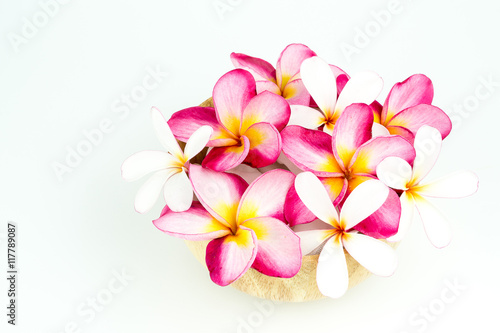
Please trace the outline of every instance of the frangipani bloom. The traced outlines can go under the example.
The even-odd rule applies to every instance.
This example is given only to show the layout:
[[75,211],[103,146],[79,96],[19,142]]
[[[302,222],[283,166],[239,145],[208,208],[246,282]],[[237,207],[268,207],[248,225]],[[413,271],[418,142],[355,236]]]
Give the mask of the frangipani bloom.
[[431,105],[434,92],[431,80],[422,74],[416,74],[411,76],[404,81],[394,85],[386,99],[380,114],[380,123],[387,129],[390,134],[401,135],[412,143],[416,133],[421,126],[426,125],[433,127],[439,130],[443,139],[450,133],[452,127],[451,120],[442,110],[435,106]]
[[213,281],[222,286],[228,285],[240,277],[251,267],[266,275],[287,278],[294,276],[300,269],[302,257],[299,238],[283,221],[283,207],[286,194],[295,177],[292,173],[282,170],[268,171],[249,185],[239,176],[228,173],[217,172],[194,165],[190,165],[190,178],[200,203],[194,202],[192,207],[185,212],[177,213],[165,209],[160,218],[154,221],[155,226],[169,235],[193,241],[209,240],[206,252],[206,263]]
[[371,104],[376,99],[383,87],[383,81],[378,75],[373,72],[360,72],[350,78],[345,85],[337,98],[337,80],[329,65],[319,57],[312,57],[303,61],[301,66],[300,73],[305,86],[318,106],[320,111],[307,106],[297,105],[292,106],[290,121],[288,125],[299,125],[308,129],[318,129],[321,125],[326,133],[331,134],[335,124],[341,115],[345,108],[354,103],[358,103]]
[[138,213],[145,213],[150,210],[155,203],[163,189],[164,200],[172,211],[185,211],[190,207],[193,199],[193,192],[191,184],[186,173],[190,159],[198,154],[206,145],[212,133],[212,129],[208,126],[203,126],[194,132],[188,140],[183,152],[160,111],[152,107],[151,114],[155,131],[158,138],[167,151],[144,151],[136,153],[125,160],[121,169],[123,178],[128,181],[137,180],[150,173],[155,172],[139,190],[135,199],[135,208]]
[[[283,147],[284,154],[295,164],[304,171],[309,171],[318,176],[330,195],[330,199],[336,206],[360,184],[368,180],[376,178],[376,166],[388,156],[397,156],[412,164],[415,157],[415,151],[412,145],[400,136],[383,136],[372,138],[373,111],[367,104],[352,104],[346,108],[336,123],[332,136],[320,131],[306,129],[299,126],[288,126],[282,131]],[[376,214],[372,214],[368,220],[357,225],[358,230],[373,237],[385,238],[395,234],[397,230],[400,212],[399,199],[395,191],[391,191],[385,203]],[[285,208],[286,220],[292,225],[310,222],[314,219],[314,215],[302,206],[292,187]]]
[[268,91],[278,95],[282,96],[291,104],[309,105],[310,101],[310,95],[306,90],[300,78],[300,66],[303,60],[317,55],[306,46],[301,44],[291,44],[285,48],[281,54],[277,63],[276,69],[269,63],[262,59],[249,56],[239,53],[231,53],[231,60],[236,68],[248,70],[253,76],[256,82],[257,92]]
[[397,157],[389,157],[383,160],[377,167],[377,174],[380,180],[389,186],[403,192],[400,198],[402,210],[398,233],[388,240],[393,241],[400,241],[406,233],[410,226],[416,209],[420,215],[428,238],[435,247],[440,248],[447,246],[451,240],[451,229],[448,221],[425,197],[459,198],[468,196],[476,192],[478,188],[478,179],[476,175],[469,171],[456,172],[431,182],[422,181],[436,163],[440,150],[442,141],[440,130],[424,125],[417,132],[414,143],[416,151],[416,156],[413,168],[405,161]]
[[280,132],[286,125],[290,116],[290,107],[284,98],[266,91],[256,95],[256,84],[252,76],[248,71],[237,69],[227,73],[220,78],[213,90],[213,98],[214,108],[206,107],[195,107],[182,110],[174,113],[168,122],[175,136],[182,141],[187,140],[195,130],[204,125],[210,126],[214,132],[207,145],[213,147],[203,161],[203,166],[216,171],[226,171],[244,163],[256,168],[268,166],[276,161],[281,151],[281,141]]
[[365,182],[356,188],[347,199],[339,213],[333,205],[328,194],[322,184],[315,175],[309,172],[305,172],[296,176],[295,187],[300,198],[304,203],[324,224],[325,229],[297,232],[301,240],[302,253],[308,254],[324,243],[319,257],[317,271],[317,285],[323,295],[334,298],[340,297],[347,291],[349,278],[344,249],[360,264],[376,275],[389,276],[393,274],[397,265],[397,258],[393,249],[384,242],[359,233],[352,228],[379,209],[384,203],[390,192],[387,186],[377,180],[372,180]]

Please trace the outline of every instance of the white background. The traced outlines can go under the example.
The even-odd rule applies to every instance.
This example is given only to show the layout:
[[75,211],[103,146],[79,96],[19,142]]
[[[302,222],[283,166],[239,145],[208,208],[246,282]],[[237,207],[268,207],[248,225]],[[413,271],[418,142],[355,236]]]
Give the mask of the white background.
[[[6,325],[7,283],[3,277],[0,284],[1,332],[73,332],[446,332],[497,331],[500,290],[498,279],[500,225],[499,221],[498,134],[500,91],[499,2],[491,0],[465,1],[400,0],[397,13],[385,18],[384,27],[375,22],[374,13],[389,9],[389,1],[306,1],[221,0],[232,9],[219,16],[213,0],[169,1],[69,1],[44,23],[40,5],[36,0],[1,1],[0,15],[0,181],[0,237],[2,273],[6,271],[6,222],[16,222],[18,230],[18,326]],[[274,64],[283,48],[294,41],[304,43],[325,59],[351,73],[368,69],[378,72],[386,80],[381,103],[392,85],[415,73],[425,73],[435,82],[435,103],[454,118],[454,129],[444,144],[442,155],[430,177],[434,178],[459,169],[474,169],[481,179],[480,190],[473,198],[435,201],[450,218],[454,231],[453,243],[443,251],[432,248],[418,222],[398,250],[400,266],[391,278],[373,277],[338,300],[324,300],[299,304],[268,304],[229,287],[223,288],[212,283],[205,268],[194,259],[182,240],[163,235],[150,222],[159,215],[163,202],[159,202],[151,212],[142,216],[133,210],[133,197],[143,181],[128,184],[120,179],[120,165],[125,158],[139,150],[162,149],[152,130],[148,109],[154,104],[166,114],[195,105],[208,98],[217,79],[232,67],[229,57],[232,50],[263,58]],[[59,180],[52,164],[65,162],[68,152],[86,140],[83,133],[97,128],[107,118],[113,126],[82,160]],[[138,88],[148,74],[147,68],[169,74],[135,106],[124,110],[120,98]],[[114,282],[114,272],[123,272],[134,278],[109,300],[108,284]],[[32,22],[35,15],[39,27],[16,48],[11,41],[14,35],[21,37],[27,19]],[[447,304],[439,300],[442,292],[451,297],[446,281],[467,287]],[[92,317],[85,302],[99,295],[109,302]],[[371,29],[366,46],[355,39],[360,30]],[[417,311],[432,306],[437,314],[426,320]],[[348,57],[340,46],[358,46],[358,53]],[[494,81],[487,87],[483,81]]]

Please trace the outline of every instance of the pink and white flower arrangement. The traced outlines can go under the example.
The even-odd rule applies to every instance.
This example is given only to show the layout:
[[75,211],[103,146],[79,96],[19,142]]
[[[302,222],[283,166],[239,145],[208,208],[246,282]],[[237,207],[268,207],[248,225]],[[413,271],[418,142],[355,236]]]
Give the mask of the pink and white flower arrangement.
[[[137,194],[135,205],[138,212],[144,213],[152,207],[162,191],[166,204],[159,218],[153,221],[154,225],[166,234],[187,240],[208,242],[205,259],[212,281],[221,286],[232,284],[251,268],[267,276],[286,279],[295,276],[301,269],[303,256],[319,253],[316,280],[321,294],[334,298],[341,297],[347,289],[349,278],[344,250],[361,265],[374,274],[388,276],[396,270],[397,260],[395,252],[388,244],[401,241],[408,231],[415,212],[419,213],[430,242],[440,249],[451,242],[451,225],[427,198],[434,197],[463,198],[477,191],[479,178],[470,171],[458,172],[432,182],[424,181],[439,156],[442,141],[451,132],[451,121],[444,112],[433,104],[433,84],[425,75],[417,74],[394,86],[382,105],[377,100],[383,86],[381,77],[370,71],[350,76],[339,68],[324,61],[305,45],[291,44],[281,53],[276,68],[265,60],[238,53],[230,54],[236,69],[222,75],[212,91],[213,108],[197,106],[174,112],[167,122],[155,107],[152,111],[153,124],[158,137],[167,151],[145,151],[134,154],[123,163],[122,174],[125,180],[135,180],[154,172]],[[201,165],[189,161],[197,155]],[[183,151],[177,141],[186,143]]]

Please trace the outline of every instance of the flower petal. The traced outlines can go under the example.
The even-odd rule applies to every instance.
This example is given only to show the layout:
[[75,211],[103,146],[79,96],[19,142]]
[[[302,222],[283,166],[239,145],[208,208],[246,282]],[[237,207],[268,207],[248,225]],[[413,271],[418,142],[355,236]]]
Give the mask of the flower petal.
[[343,237],[343,244],[348,253],[360,264],[375,275],[384,276],[389,276],[393,274],[397,266],[398,261],[395,251],[387,244],[381,241],[365,235],[353,233],[349,233]]
[[303,127],[307,129],[316,129],[320,126],[325,122],[325,116],[319,111],[310,107],[302,105],[291,105],[291,114],[289,122],[288,121],[288,126],[293,125],[298,125]]
[[300,73],[303,83],[311,96],[327,118],[330,118],[334,111],[337,99],[337,89],[335,76],[326,62],[320,58],[315,56],[316,57],[309,58],[303,61],[300,69]]
[[398,230],[396,234],[386,239],[391,242],[399,242],[405,237],[409,230],[413,220],[414,214],[415,208],[414,210],[415,205],[413,197],[409,192],[406,191],[401,194],[400,200],[401,210],[401,217],[400,217]]
[[250,147],[250,143],[247,137],[243,136],[241,138],[243,144],[224,147],[216,147],[210,150],[206,157],[204,158],[202,163],[203,167],[209,168],[216,171],[226,171],[235,167],[242,163],[249,154]]
[[151,176],[140,188],[136,195],[135,200],[134,206],[136,211],[140,213],[145,213],[149,211],[153,206],[156,202],[158,198],[165,183],[170,177],[179,172],[179,169],[175,168],[166,169],[158,171]]
[[130,156],[124,161],[121,168],[122,178],[127,181],[134,181],[139,179],[149,173],[163,169],[174,167],[177,160],[173,155],[160,151],[141,151]]
[[333,132],[332,142],[333,152],[339,164],[348,166],[352,158],[356,151],[361,145],[370,140],[372,135],[373,115],[372,109],[367,104],[352,104],[346,108],[336,123]]
[[156,108],[154,106],[151,110],[151,115],[153,123],[154,128],[157,136],[162,145],[173,155],[179,159],[182,159],[183,155],[182,151],[171,130],[167,122],[160,111]]
[[345,201],[340,213],[340,223],[344,226],[345,230],[348,230],[356,225],[368,217],[380,208],[386,201],[390,192],[388,187],[379,180],[368,180],[357,186],[347,198]]
[[168,122],[171,129],[176,138],[186,143],[196,130],[205,125],[210,126],[213,130],[213,132],[207,146],[228,146],[237,144],[238,142],[237,138],[226,130],[218,121],[214,109],[209,107],[192,107],[174,113]]
[[236,68],[243,69],[249,71],[254,77],[255,81],[259,81],[263,80],[270,81],[276,83],[276,70],[271,64],[264,60],[259,58],[253,57],[240,53],[235,53],[233,52],[230,56],[231,60],[233,64]]
[[285,85],[284,89],[281,94],[287,101],[291,105],[309,105],[311,98],[309,93],[303,83],[302,79],[296,79],[289,82]]
[[180,212],[185,211],[191,206],[193,199],[193,191],[191,183],[185,171],[184,170],[180,172],[175,174],[169,178],[165,184],[164,189],[164,198],[166,203],[172,211],[176,212]]
[[162,216],[152,222],[160,230],[172,236],[188,240],[196,241],[209,240],[225,236],[231,233],[231,230],[211,216],[203,207],[200,202],[194,202],[192,206],[186,211],[182,212],[175,212],[167,208],[162,214]]
[[407,186],[410,181],[412,177],[413,170],[409,163],[402,159],[394,156],[390,156],[381,161],[376,168],[377,177],[385,184],[390,187],[395,189],[402,190],[406,190]]
[[386,126],[387,130],[389,131],[390,135],[398,135],[404,138],[413,145],[415,134],[408,129],[400,126]]
[[258,217],[244,221],[243,226],[254,231],[257,239],[258,249],[256,257],[252,267],[263,274],[274,277],[287,278],[293,277],[300,270],[302,258],[300,246],[300,239],[288,226],[281,221],[271,217]]
[[433,245],[438,248],[444,248],[451,242],[452,236],[451,226],[446,217],[426,199],[414,193],[413,195],[415,202],[415,206],[420,216],[426,233],[428,238]]
[[269,81],[256,81],[256,88],[257,94],[259,94],[265,91],[268,91],[277,95],[281,95],[281,91],[279,87],[276,84],[276,83]]
[[281,152],[282,143],[279,131],[272,125],[268,123],[257,123],[248,128],[244,134],[243,138],[248,138],[249,142],[249,151],[247,156],[244,161],[247,164],[253,167],[258,168],[266,167],[276,162]]
[[375,175],[378,164],[386,158],[392,156],[400,157],[409,163],[412,163],[415,158],[415,151],[412,145],[406,140],[398,136],[390,136],[386,137],[377,137],[370,140],[361,146],[360,146],[351,160],[350,167],[352,173],[361,174],[368,174]]
[[400,112],[392,118],[388,125],[389,126],[400,126],[408,129],[415,134],[424,124],[438,129],[443,139],[446,138],[451,131],[452,125],[450,118],[439,108],[431,105],[423,104],[411,107]]
[[376,122],[374,122],[372,126],[372,137],[385,136],[391,135],[391,134],[388,129],[384,126]]
[[255,124],[265,122],[273,125],[280,131],[285,127],[289,120],[290,116],[290,107],[287,101],[282,97],[267,91],[259,94],[253,98],[251,100],[244,110],[243,113],[240,133],[245,133],[249,127]]
[[432,127],[424,125],[417,131],[415,138],[414,145],[416,152],[416,157],[413,166],[412,186],[418,184],[428,174],[435,164],[440,153],[442,142],[441,136],[438,130]]
[[315,175],[310,172],[305,172],[296,176],[295,183],[295,188],[298,195],[307,208],[317,217],[321,220],[335,227],[338,225],[339,219],[338,213],[330,199],[328,193],[319,179]]
[[344,174],[337,162],[332,152],[331,136],[322,132],[314,130],[309,130],[296,125],[287,127],[281,132],[283,143],[283,152],[293,163],[303,170],[312,171],[317,175],[326,177],[341,176]]
[[302,44],[290,44],[283,50],[278,60],[276,68],[277,83],[280,88],[283,91],[286,84],[293,79],[299,78],[300,67],[303,61],[306,59],[316,55],[313,51],[306,46]]
[[333,230],[330,225],[324,224],[326,228],[329,225],[330,229],[311,230],[303,231],[297,231],[296,234],[300,239],[300,243],[301,251],[304,256],[316,251],[326,240],[333,236]]
[[476,174],[470,171],[458,171],[428,183],[417,186],[412,188],[412,191],[416,192],[420,195],[432,197],[445,198],[460,198],[469,196],[473,194],[478,190],[479,180]]
[[345,108],[351,104],[358,103],[371,104],[377,97],[380,93],[383,87],[383,81],[381,77],[374,72],[368,71],[360,72],[352,76],[343,89],[338,98],[334,113],[336,118],[338,118]]
[[248,185],[242,178],[234,174],[218,172],[195,165],[191,164],[189,171],[190,178],[196,195],[202,204],[209,213],[226,226],[230,227],[236,224],[236,215],[240,199]]
[[250,268],[254,261],[257,253],[257,240],[254,232],[241,226],[235,235],[230,234],[222,238],[212,240],[208,245],[206,251],[206,263],[209,270],[212,281],[221,286],[227,286],[239,278]]
[[239,134],[240,123],[243,111],[250,101],[256,94],[256,86],[254,78],[247,70],[237,69],[229,72],[222,76],[216,84],[213,91],[213,100],[217,118],[222,125],[234,134]]
[[384,105],[382,113],[382,123],[386,124],[399,112],[410,107],[422,104],[431,104],[433,97],[433,86],[431,80],[424,75],[420,74],[410,76],[407,80],[395,84],[389,93]]
[[235,174],[243,178],[247,183],[251,183],[263,174],[257,169],[244,164],[241,164],[236,167],[229,170],[227,172]]
[[237,218],[238,224],[246,220],[258,217],[272,217],[284,221],[284,207],[286,196],[296,177],[291,172],[279,169],[275,169],[267,172],[258,178],[247,188],[240,201]]
[[316,280],[319,289],[322,294],[328,297],[334,298],[338,298],[344,295],[348,288],[349,278],[346,260],[342,244],[341,242],[332,238],[326,242],[320,254],[318,261]]
[[189,160],[193,157],[197,155],[207,144],[214,130],[209,126],[202,126],[194,132],[192,136],[188,140],[184,149],[184,155],[187,160]]
[[287,194],[284,207],[284,214],[286,222],[292,227],[299,224],[303,224],[308,223],[314,221],[316,217],[304,204],[300,199],[297,193],[294,185],[292,185]]

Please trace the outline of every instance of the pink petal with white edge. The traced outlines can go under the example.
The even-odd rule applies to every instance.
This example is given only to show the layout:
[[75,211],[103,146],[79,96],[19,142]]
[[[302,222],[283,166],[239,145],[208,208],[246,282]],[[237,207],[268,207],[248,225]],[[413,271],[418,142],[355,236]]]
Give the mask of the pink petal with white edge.
[[277,83],[279,87],[283,90],[286,84],[293,79],[299,78],[300,67],[303,61],[306,59],[316,55],[313,51],[306,46],[302,44],[290,44],[281,53],[277,63],[276,69]]
[[333,202],[334,206],[338,206],[342,201],[347,192],[348,188],[348,180],[344,177],[318,177],[327,191],[331,201]]
[[423,196],[443,198],[461,198],[469,196],[477,192],[479,183],[479,180],[476,174],[470,171],[458,171],[428,183],[417,186],[412,188],[413,191]]
[[302,224],[308,223],[314,221],[316,217],[304,204],[299,197],[297,193],[294,185],[292,185],[287,194],[284,207],[284,216],[287,223],[292,227],[297,225]]
[[336,79],[329,66],[325,61],[316,56],[303,61],[300,71],[303,83],[319,108],[322,110],[326,118],[330,118],[333,114],[337,100],[337,93]]
[[383,87],[383,79],[377,74],[370,71],[360,72],[352,76],[343,89],[338,98],[335,109],[335,116],[338,118],[345,108],[351,104],[358,103],[371,104],[379,95]]
[[140,188],[136,195],[134,205],[137,212],[141,213],[145,213],[149,211],[154,205],[159,197],[165,183],[168,179],[180,171],[179,169],[175,168],[170,168],[172,169],[161,170],[153,174]]
[[281,221],[271,217],[258,217],[244,221],[243,226],[254,231],[257,239],[258,249],[256,257],[252,267],[263,274],[274,277],[287,278],[293,277],[300,270],[302,257],[299,237],[286,225]]
[[390,192],[388,187],[378,180],[368,180],[357,186],[346,199],[340,213],[340,224],[347,230],[355,226],[379,209],[386,201]]
[[370,140],[361,146],[360,146],[351,160],[350,167],[352,173],[361,174],[365,174],[376,175],[376,168],[381,161],[388,157],[393,156],[399,157],[411,164],[415,158],[415,151],[412,145],[406,140],[398,136],[389,136],[387,137],[377,137]]
[[291,114],[288,126],[297,125],[303,127],[307,129],[315,130],[325,122],[325,118],[324,114],[317,110],[307,106],[301,105],[291,105]]
[[241,223],[246,220],[258,217],[272,217],[284,222],[284,207],[287,194],[294,181],[295,177],[291,172],[279,169],[275,169],[267,172],[254,181],[247,189],[241,198],[238,210],[237,222]]
[[248,138],[250,147],[248,154],[244,161],[244,163],[256,168],[260,168],[268,166],[276,162],[281,152],[282,144],[280,133],[274,126],[268,123],[257,123],[248,128],[244,134],[243,138]]
[[214,88],[213,93],[213,101],[216,112],[217,118],[222,125],[234,134],[239,134],[240,123],[243,111],[250,101],[256,94],[256,86],[254,78],[248,71],[240,69],[236,69],[225,74],[219,79]]
[[241,164],[247,157],[249,153],[250,147],[250,143],[247,137],[241,136],[242,144],[225,147],[216,147],[210,150],[206,157],[203,159],[202,166],[217,171],[226,171],[235,167]]
[[222,238],[212,240],[208,245],[206,251],[206,263],[210,272],[210,276],[213,282],[221,286],[227,286],[239,278],[250,268],[254,261],[257,253],[257,239],[254,232],[241,226],[235,235],[228,235]]
[[303,255],[308,255],[313,252],[319,247],[328,239],[334,235],[330,226],[324,223],[325,227],[330,227],[330,229],[316,230],[300,231],[296,232],[300,239],[300,244],[301,250]]
[[346,108],[338,120],[333,130],[332,142],[333,152],[339,164],[348,166],[358,147],[370,140],[372,136],[373,114],[372,110],[367,104],[352,104]]
[[380,208],[361,222],[356,225],[354,229],[368,236],[380,239],[385,239],[396,234],[398,230],[401,213],[401,207],[400,198],[394,190],[390,190],[386,200]]
[[243,69],[248,71],[252,74],[256,81],[265,80],[270,81],[276,83],[276,70],[271,64],[264,60],[259,58],[253,57],[240,53],[231,53],[230,57],[233,64],[236,68]]
[[183,158],[183,153],[170,128],[167,122],[160,111],[156,108],[154,106],[151,110],[151,115],[153,123],[154,128],[157,136],[161,144],[173,155],[179,159]]
[[342,241],[345,248],[356,261],[375,275],[384,276],[389,276],[393,274],[397,266],[398,260],[395,252],[388,244],[368,236],[360,234],[350,233],[343,237]]
[[[343,171],[336,161],[332,151],[331,136],[325,133],[319,131],[306,129],[302,127],[293,125],[285,128],[281,133],[283,144],[283,152],[291,161],[301,169],[313,172],[319,176],[328,177],[343,176]],[[306,154],[303,152],[309,152]]]
[[421,104],[416,106],[403,110],[392,118],[388,125],[389,127],[398,126],[406,128],[415,134],[422,126],[427,125],[438,129],[443,139],[446,138],[451,131],[452,125],[450,118],[439,108],[431,105]]
[[339,216],[337,210],[333,205],[327,192],[320,180],[315,175],[310,172],[305,172],[296,176],[295,183],[295,188],[298,195],[301,200],[312,213],[321,220],[337,228],[339,221]]
[[189,160],[193,157],[197,155],[207,144],[211,137],[214,130],[209,126],[203,126],[196,130],[193,134],[188,140],[184,149],[184,155],[187,160]]
[[189,171],[190,178],[196,195],[207,211],[219,221],[229,227],[236,224],[236,215],[240,199],[248,185],[242,178],[234,174],[218,172],[195,165],[191,164]]
[[437,248],[444,248],[450,244],[452,237],[452,232],[450,224],[446,217],[436,208],[424,198],[417,194],[413,194],[416,209],[420,215],[427,236],[431,243]]
[[401,217],[400,217],[398,230],[396,234],[386,239],[391,242],[399,242],[407,235],[412,223],[414,216],[415,209],[415,205],[413,197],[410,193],[405,191],[401,195],[400,199],[401,211]]
[[164,198],[166,203],[172,211],[176,212],[180,212],[185,211],[191,206],[193,199],[193,191],[191,183],[185,171],[184,170],[170,177],[166,182],[164,188]]
[[218,122],[214,108],[204,107],[192,107],[174,113],[168,122],[171,129],[176,138],[183,142],[187,142],[194,132],[203,126],[210,126],[213,130],[210,140],[207,144],[207,146],[229,146],[237,144],[238,140],[234,135],[230,133]]
[[411,76],[407,79],[394,85],[385,101],[382,113],[382,123],[385,124],[391,120],[393,116],[403,110],[416,105],[423,104],[431,104],[434,92],[432,83],[430,79],[424,75],[420,74],[416,74]]
[[392,188],[400,190],[407,190],[408,183],[411,181],[413,172],[412,168],[410,164],[404,160],[398,157],[390,156],[381,161],[376,168],[377,176],[383,183]]
[[167,207],[162,213],[161,217],[153,221],[154,225],[160,230],[172,236],[188,240],[195,241],[210,240],[222,237],[231,233],[230,229],[222,224],[210,215],[199,202],[194,202],[192,206],[187,211],[181,212],[174,212]]
[[130,156],[124,161],[121,168],[122,178],[127,181],[135,181],[152,172],[176,166],[177,159],[170,154],[160,151],[141,151]]
[[416,185],[428,174],[435,164],[437,160],[441,150],[442,141],[440,133],[438,130],[432,127],[424,125],[418,131],[415,136],[414,145],[416,152],[416,157],[413,166],[413,172],[412,185]]
[[290,116],[290,107],[287,101],[282,97],[267,91],[256,95],[246,107],[243,112],[240,133],[245,133],[249,127],[255,124],[264,122],[269,123],[276,127],[280,131],[285,127],[289,120]]
[[268,91],[277,95],[281,95],[281,91],[279,87],[276,84],[276,83],[269,81],[256,81],[256,88],[257,94],[259,94],[265,91]]
[[338,298],[344,295],[348,287],[349,278],[345,256],[342,243],[332,238],[326,242],[320,254],[318,261],[317,274],[316,278],[318,287],[321,293],[327,297]]
[[288,82],[284,88],[281,94],[287,101],[291,105],[304,105],[309,106],[311,98],[309,93],[303,83],[302,79],[295,79],[295,80]]

